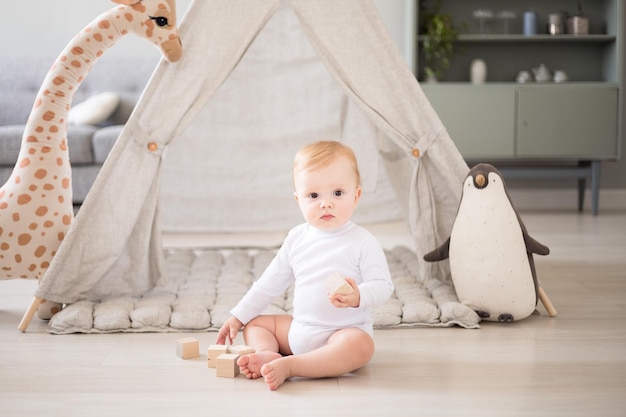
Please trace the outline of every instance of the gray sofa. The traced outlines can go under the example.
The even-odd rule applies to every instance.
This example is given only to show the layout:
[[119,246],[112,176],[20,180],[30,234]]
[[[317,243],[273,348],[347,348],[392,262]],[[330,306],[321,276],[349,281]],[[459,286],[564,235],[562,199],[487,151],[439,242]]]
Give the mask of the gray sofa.
[[[119,104],[111,115],[103,122],[97,125],[69,125],[67,134],[72,171],[73,201],[77,206],[82,203],[123,127],[131,113],[145,86],[158,62],[158,57],[152,58],[110,57],[105,54],[96,64],[77,91],[72,104],[74,106],[95,95],[106,92],[116,93],[119,98]],[[38,91],[49,68],[54,61],[54,57],[12,58],[1,57],[0,62],[0,185],[5,183],[11,174],[20,150],[23,131]]]

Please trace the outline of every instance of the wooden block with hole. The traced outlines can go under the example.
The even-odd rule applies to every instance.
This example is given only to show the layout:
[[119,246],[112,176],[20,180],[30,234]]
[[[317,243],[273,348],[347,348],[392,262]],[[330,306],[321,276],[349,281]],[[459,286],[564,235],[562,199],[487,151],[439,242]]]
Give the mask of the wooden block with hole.
[[221,377],[228,377],[233,378],[240,374],[239,366],[237,364],[238,354],[229,353],[225,353],[218,356],[216,360],[216,376]]
[[208,362],[208,367],[211,368],[215,368],[216,366],[216,358],[222,354],[228,353],[228,347],[225,345],[210,345],[207,352]]
[[177,340],[176,343],[177,348],[176,349],[177,356],[181,357],[183,359],[188,359],[195,358],[199,357],[199,341],[191,336],[187,338],[182,338]]
[[351,294],[355,291],[341,274],[337,272],[334,272],[326,278],[326,285],[328,294],[332,296],[337,294],[346,295]]
[[228,352],[226,353],[237,354],[240,356],[248,355],[249,354],[254,353],[254,349],[248,346],[244,345],[238,345],[236,346],[229,346],[228,348]]

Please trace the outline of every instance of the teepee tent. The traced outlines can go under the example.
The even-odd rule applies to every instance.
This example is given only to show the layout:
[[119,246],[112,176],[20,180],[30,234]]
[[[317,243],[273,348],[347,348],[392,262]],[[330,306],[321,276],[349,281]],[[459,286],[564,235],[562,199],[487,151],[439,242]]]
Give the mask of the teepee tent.
[[[117,295],[138,296],[150,290],[167,275],[162,246],[162,229],[202,231],[211,228],[206,222],[218,216],[222,225],[224,212],[233,212],[235,219],[249,202],[234,199],[232,210],[220,206],[209,194],[235,188],[238,179],[242,187],[251,181],[251,176],[227,175],[218,183],[209,179],[216,173],[209,161],[222,162],[219,172],[261,159],[271,159],[263,168],[269,170],[252,176],[273,179],[274,164],[289,177],[292,157],[301,144],[329,137],[343,138],[355,148],[363,174],[365,192],[382,188],[376,179],[383,170],[393,190],[394,207],[400,207],[415,240],[420,275],[446,277],[445,265],[422,262],[421,256],[441,243],[449,234],[460,196],[460,187],[468,168],[386,30],[373,3],[362,0],[194,0],[180,27],[185,57],[177,63],[160,63],[101,171],[91,191],[36,292],[36,297],[69,304],[84,299],[96,300]],[[257,209],[248,207],[246,218],[233,223],[263,224],[264,203],[259,197]],[[283,205],[281,201],[271,200],[266,207]],[[285,198],[293,205],[291,192]],[[246,140],[251,147],[241,147]],[[220,154],[221,147],[230,151]]]

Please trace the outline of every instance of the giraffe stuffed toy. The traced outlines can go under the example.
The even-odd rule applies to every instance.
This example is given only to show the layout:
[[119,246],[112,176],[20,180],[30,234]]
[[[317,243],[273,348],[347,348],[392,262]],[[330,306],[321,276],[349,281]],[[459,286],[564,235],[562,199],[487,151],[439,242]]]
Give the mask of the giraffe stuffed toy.
[[[0,279],[40,279],[45,273],[70,227],[74,217],[72,200],[71,169],[68,152],[67,133],[68,116],[74,94],[99,57],[127,33],[134,33],[159,47],[165,59],[171,62],[178,61],[182,56],[182,48],[176,24],[176,0],[111,0],[119,5],[100,15],[71,40],[55,61],[43,82],[26,125],[17,162],[9,179],[0,189]],[[50,318],[61,306],[57,304],[43,302],[39,307],[38,314],[41,319]]]

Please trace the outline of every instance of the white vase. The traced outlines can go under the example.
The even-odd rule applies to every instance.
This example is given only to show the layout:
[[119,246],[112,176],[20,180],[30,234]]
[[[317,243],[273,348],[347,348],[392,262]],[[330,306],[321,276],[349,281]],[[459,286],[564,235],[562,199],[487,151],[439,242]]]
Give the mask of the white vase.
[[487,77],[487,68],[486,64],[483,60],[479,59],[472,60],[470,71],[470,79],[473,84],[485,84]]

